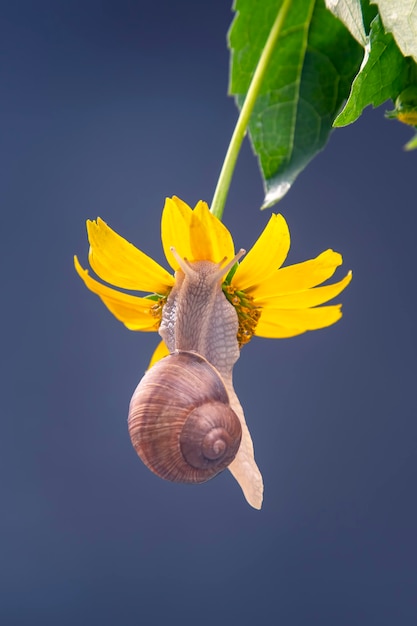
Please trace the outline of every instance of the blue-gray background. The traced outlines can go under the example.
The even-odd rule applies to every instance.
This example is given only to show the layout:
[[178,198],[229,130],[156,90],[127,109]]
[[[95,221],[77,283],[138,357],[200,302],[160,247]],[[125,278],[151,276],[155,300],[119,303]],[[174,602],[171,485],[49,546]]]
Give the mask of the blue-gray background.
[[[288,626],[414,625],[417,619],[416,394],[416,222],[415,203],[416,154],[401,151],[412,131],[383,117],[383,108],[368,112],[356,125],[335,132],[326,150],[305,171],[279,207],[289,222],[293,240],[288,262],[300,262],[331,246],[344,254],[344,270],[353,269],[355,279],[342,297],[345,318],[333,327],[288,340],[254,340],[244,350],[236,369],[236,387],[246,412],[266,486],[262,512],[250,509],[229,472],[197,488],[171,484],[154,477],[135,456],[126,429],[127,404],[157,342],[155,335],[128,332],[81,283],[72,266],[72,254],[88,259],[84,220],[100,215],[115,229],[164,264],[159,237],[160,214],[165,197],[176,194],[193,205],[199,198],[210,200],[237,114],[232,100],[226,97],[228,58],[225,36],[232,17],[229,2],[42,1],[2,3],[1,132],[2,413],[0,447],[1,478],[0,621],[4,625],[143,624],[281,624]],[[238,246],[249,248],[269,217],[258,211],[263,191],[255,161],[246,143],[239,161],[224,218]]]

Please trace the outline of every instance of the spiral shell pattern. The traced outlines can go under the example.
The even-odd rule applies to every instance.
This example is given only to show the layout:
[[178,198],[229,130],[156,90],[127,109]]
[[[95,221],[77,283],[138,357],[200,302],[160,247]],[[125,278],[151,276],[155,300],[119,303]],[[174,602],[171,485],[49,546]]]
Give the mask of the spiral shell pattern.
[[226,468],[234,459],[239,448],[242,434],[240,420],[230,406],[227,392],[221,376],[207,360],[195,352],[176,351],[154,365],[145,375],[134,392],[129,409],[128,426],[132,443],[141,459],[151,470],[162,478],[176,482],[193,483],[205,482]]

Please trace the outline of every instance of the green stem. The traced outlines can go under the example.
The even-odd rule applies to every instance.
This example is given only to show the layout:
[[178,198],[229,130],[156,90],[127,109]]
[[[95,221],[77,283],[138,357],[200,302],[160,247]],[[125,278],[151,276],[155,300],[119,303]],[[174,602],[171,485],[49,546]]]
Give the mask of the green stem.
[[235,128],[225,157],[211,205],[211,211],[218,219],[222,219],[224,209],[237,159],[256,100],[258,96],[268,65],[287,14],[291,4],[291,0],[284,0],[279,10],[259,60],[251,82]]

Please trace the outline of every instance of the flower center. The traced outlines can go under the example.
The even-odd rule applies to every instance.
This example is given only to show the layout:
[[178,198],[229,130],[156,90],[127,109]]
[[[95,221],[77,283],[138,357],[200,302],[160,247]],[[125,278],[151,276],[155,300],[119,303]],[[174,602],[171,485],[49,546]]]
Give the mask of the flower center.
[[237,313],[239,325],[238,329],[237,338],[240,348],[250,341],[255,331],[256,327],[261,315],[261,308],[254,305],[253,298],[243,291],[239,291],[231,284],[223,283],[222,288],[224,293],[229,302],[233,305]]
[[[238,327],[237,337],[239,348],[248,343],[254,334],[257,325],[261,315],[261,308],[254,305],[252,297],[243,291],[240,291],[232,285],[224,282],[222,286],[223,293],[227,299],[234,307],[237,313],[239,326]],[[158,329],[162,319],[162,311],[169,295],[169,291],[166,295],[154,294],[149,295],[146,297],[154,303],[149,308],[151,316],[155,319],[155,328]]]
[[169,293],[165,294],[167,295],[152,294],[146,297],[150,300],[155,302],[151,305],[149,310],[151,315],[155,320],[155,329],[158,330],[161,323],[162,317],[162,310],[167,300]]

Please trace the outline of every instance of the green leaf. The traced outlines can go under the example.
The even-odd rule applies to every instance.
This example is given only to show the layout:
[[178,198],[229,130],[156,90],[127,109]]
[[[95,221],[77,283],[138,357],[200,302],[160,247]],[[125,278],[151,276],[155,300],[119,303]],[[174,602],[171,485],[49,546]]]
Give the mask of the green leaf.
[[408,81],[410,64],[401,54],[391,34],[385,33],[379,15],[372,21],[369,42],[365,50],[365,58],[360,71],[353,82],[350,95],[345,107],[334,122],[334,126],[344,126],[353,122],[359,117],[365,107],[372,104],[375,108],[390,98],[394,100],[397,96],[407,85]]
[[405,144],[404,149],[404,150],[409,151],[411,151],[417,149],[417,133]]
[[391,33],[404,56],[413,56],[415,61],[417,61],[417,4],[415,0],[371,0],[372,4],[377,5],[385,30]]
[[[250,141],[259,161],[265,188],[264,208],[272,205],[282,198],[298,175],[308,163],[326,144],[335,118],[348,94],[352,80],[358,70],[362,56],[362,50],[342,23],[325,8],[324,0],[294,0],[288,13],[281,36],[275,49],[249,124]],[[237,13],[229,34],[229,43],[231,50],[231,72],[229,90],[235,97],[238,107],[242,105],[256,66],[273,22],[283,0],[264,0],[257,2],[250,0],[235,0],[234,8]]]
[[366,34],[363,22],[362,9],[360,0],[325,0],[326,6],[332,13],[342,21],[356,40],[364,47],[366,44]]

